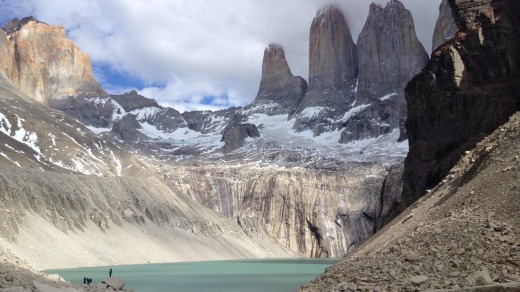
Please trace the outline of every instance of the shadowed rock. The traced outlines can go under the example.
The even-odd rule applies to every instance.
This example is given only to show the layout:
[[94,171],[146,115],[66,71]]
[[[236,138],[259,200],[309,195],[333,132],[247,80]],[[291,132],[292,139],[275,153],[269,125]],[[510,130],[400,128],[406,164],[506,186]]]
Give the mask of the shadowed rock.
[[115,122],[111,132],[117,133],[122,140],[129,142],[133,142],[137,141],[142,134],[137,129],[143,128],[137,121],[135,115],[127,114],[122,118]]
[[233,124],[229,126],[224,130],[223,136],[221,141],[225,142],[223,149],[224,152],[229,152],[239,148],[243,146],[246,138],[251,137],[253,138],[260,137],[260,133],[257,128],[254,124]]
[[520,11],[520,2],[515,0],[499,1],[484,1],[450,0],[456,22],[460,31],[455,37],[432,53],[432,58],[424,70],[411,81],[406,89],[408,105],[407,131],[410,144],[410,150],[405,162],[404,186],[403,197],[409,203],[423,195],[425,191],[438,183],[458,160],[463,152],[472,147],[485,136],[502,124],[514,113],[520,109]]
[[428,56],[423,46],[418,39],[415,31],[414,22],[410,11],[406,9],[402,3],[396,0],[392,0],[383,8],[373,3],[371,4],[368,18],[358,38],[359,77],[358,92],[358,101],[362,103],[369,102],[376,100],[388,94],[398,93],[390,98],[398,100],[404,117],[406,106],[404,95],[404,89],[406,85],[424,66],[428,60]]
[[432,41],[432,51],[433,51],[447,41],[453,37],[454,37],[458,30],[458,28],[456,24],[452,14],[452,10],[447,0],[442,0],[439,9],[439,16],[437,20]]

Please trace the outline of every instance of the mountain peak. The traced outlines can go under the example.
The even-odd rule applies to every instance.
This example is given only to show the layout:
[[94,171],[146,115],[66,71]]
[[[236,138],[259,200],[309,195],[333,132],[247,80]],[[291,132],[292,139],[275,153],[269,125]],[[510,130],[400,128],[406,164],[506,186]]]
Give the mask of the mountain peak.
[[282,113],[286,114],[294,111],[305,93],[307,86],[306,81],[300,77],[296,77],[292,74],[286,59],[284,50],[281,45],[272,43],[265,49],[264,54],[262,68],[262,76],[258,93],[253,103],[254,108],[260,106],[270,114],[278,114]]
[[28,16],[21,19],[17,18],[15,18],[6,23],[5,27],[3,29],[6,33],[7,34],[9,35],[19,30],[28,23],[30,22],[43,23],[32,16]]
[[14,61],[7,66],[8,76],[14,85],[19,89],[36,100],[49,105],[51,100],[58,100],[77,95],[105,96],[106,94],[92,74],[92,68],[90,57],[79,49],[66,35],[64,27],[60,25],[48,25],[31,16],[20,19],[16,18],[8,22],[4,29],[9,36],[9,40],[13,46],[13,50],[9,53]]

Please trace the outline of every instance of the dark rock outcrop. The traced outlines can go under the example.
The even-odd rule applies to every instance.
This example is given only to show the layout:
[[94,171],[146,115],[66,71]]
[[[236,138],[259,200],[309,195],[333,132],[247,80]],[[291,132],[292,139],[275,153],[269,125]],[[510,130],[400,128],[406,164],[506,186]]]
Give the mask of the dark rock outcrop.
[[110,97],[116,101],[125,111],[129,112],[134,110],[141,109],[147,107],[154,107],[161,108],[154,99],[147,98],[138,94],[135,90],[131,91],[120,95],[111,95]]
[[142,128],[140,124],[136,121],[136,116],[131,114],[127,114],[122,118],[115,122],[111,131],[115,133],[123,140],[129,142],[136,142],[143,134],[136,129]]
[[98,128],[108,128],[112,126],[112,120],[115,111],[117,113],[117,107],[112,103],[110,98],[106,97],[98,98],[92,98],[76,96],[77,97],[70,97],[65,99],[53,100],[49,100],[48,107],[61,111],[86,125]]
[[402,202],[403,176],[404,164],[398,164],[391,167],[388,174],[385,178],[382,188],[381,192],[382,194],[381,199],[380,210],[378,214],[375,228],[378,230],[383,227],[399,214],[398,210]]
[[[318,12],[312,23],[310,31],[309,58],[309,85],[306,93],[296,112],[295,130],[300,131],[314,127],[330,118],[336,118],[344,113],[348,107],[355,99],[354,90],[358,70],[356,45],[353,41],[348,25],[341,9],[335,6],[328,6]],[[325,109],[318,115],[310,115],[303,111],[312,107],[321,107]]]
[[514,113],[520,109],[520,40],[520,2],[515,0],[489,1],[449,0],[454,13],[454,17],[460,31],[453,39],[437,49],[425,69],[410,82],[406,89],[408,108],[407,129],[410,146],[410,150],[405,163],[403,199],[410,203],[424,194],[425,190],[434,186],[446,176],[451,168],[459,159],[462,153],[472,147],[481,139],[506,121]]
[[228,126],[224,131],[223,136],[221,141],[225,142],[225,145],[223,147],[223,151],[227,153],[228,152],[235,150],[243,146],[245,142],[245,139],[250,137],[253,138],[260,137],[260,133],[256,126],[256,125],[248,123],[244,124],[236,123],[238,124],[233,124]]
[[386,102],[380,102],[368,107],[359,113],[347,120],[344,124],[345,128],[341,134],[340,143],[347,143],[351,141],[377,137],[391,132],[393,128],[396,128],[395,124],[399,122],[400,116],[399,112],[396,112],[392,105],[390,100]]
[[205,134],[218,131],[223,131],[227,125],[238,123],[242,122],[244,118],[241,112],[241,108],[237,107],[233,107],[228,109],[212,112],[214,111],[198,111],[186,112],[182,113],[182,116],[186,122],[189,129]]
[[275,44],[271,44],[265,49],[264,54],[262,68],[262,76],[258,93],[251,106],[255,112],[258,111],[269,115],[286,114],[290,114],[294,112],[301,101],[307,89],[307,82],[301,77],[297,77],[293,76],[288,65],[283,48]]
[[453,37],[457,33],[458,29],[452,14],[452,10],[447,0],[442,0],[439,9],[439,14],[434,31],[432,42],[432,51],[433,51],[447,41]]
[[163,108],[153,99],[147,98],[138,94],[135,90],[119,95],[111,95],[111,98],[121,106],[125,112],[136,115],[136,121],[143,123],[147,123],[154,126],[158,130],[169,133],[181,128],[187,127],[187,123],[183,118],[179,111],[172,108]]

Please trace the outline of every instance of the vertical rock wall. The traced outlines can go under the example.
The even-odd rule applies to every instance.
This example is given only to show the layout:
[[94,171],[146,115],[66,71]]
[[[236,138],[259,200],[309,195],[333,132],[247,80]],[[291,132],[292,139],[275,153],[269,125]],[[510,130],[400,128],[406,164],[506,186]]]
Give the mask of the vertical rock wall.
[[[284,246],[303,255],[315,257],[325,256],[334,257],[342,256],[351,251],[375,232],[379,218],[386,216],[387,208],[381,204],[392,204],[396,199],[382,191],[387,171],[378,165],[361,165],[357,164],[341,171],[331,171],[301,168],[259,167],[251,166],[179,166],[169,170],[167,176],[173,189],[184,194],[238,222],[246,232],[253,234],[259,232],[275,239]],[[389,185],[388,190],[394,188]]]
[[407,129],[410,146],[410,151],[405,161],[404,188],[403,195],[405,200],[410,203],[423,194],[425,190],[434,186],[444,177],[458,160],[461,154],[503,123],[514,113],[520,109],[520,35],[520,2],[514,0],[490,1],[449,0],[456,22],[460,31],[453,39],[436,50],[426,68],[409,83],[406,90],[408,105]]
[[344,108],[346,104],[353,101],[353,96],[349,96],[348,93],[355,85],[358,70],[357,63],[357,49],[356,45],[353,41],[347,22],[340,8],[333,6],[328,6],[318,12],[312,23],[310,30],[309,57],[309,85],[308,90],[298,110],[300,111],[308,107],[321,106]]
[[301,77],[293,76],[288,65],[283,48],[279,45],[271,44],[265,49],[264,54],[262,68],[262,76],[259,89],[257,96],[251,105],[253,108],[257,107],[259,111],[270,115],[283,114],[290,114],[294,112],[301,101],[307,89],[307,82]]
[[404,89],[406,85],[424,66],[428,60],[428,56],[423,46],[417,38],[413,19],[410,11],[406,9],[402,3],[396,0],[392,0],[383,8],[373,3],[371,4],[368,18],[358,39],[359,73],[358,95],[361,100],[368,101],[380,98],[388,94],[395,93],[399,96],[394,96],[403,107],[403,117],[405,108]]
[[[42,23],[32,18],[25,18],[21,20],[15,19],[8,23],[5,28],[9,41],[8,47],[12,46],[14,50],[7,50],[8,60],[15,59],[14,65],[10,62],[3,69],[16,87],[29,96],[43,103],[47,103],[50,99],[66,97],[77,94],[106,95],[92,74],[92,69],[89,56],[81,51],[68,39],[62,26],[53,26]],[[3,50],[3,55],[7,53]]]
[[454,37],[458,30],[458,28],[456,24],[452,14],[452,10],[447,0],[442,0],[439,9],[439,16],[437,20],[432,41],[432,52],[441,45],[453,37]]

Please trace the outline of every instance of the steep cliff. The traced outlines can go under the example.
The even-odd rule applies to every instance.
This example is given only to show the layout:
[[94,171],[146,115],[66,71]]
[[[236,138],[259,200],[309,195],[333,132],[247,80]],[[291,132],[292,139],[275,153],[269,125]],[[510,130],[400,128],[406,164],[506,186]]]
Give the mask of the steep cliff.
[[450,169],[466,150],[507,120],[509,116],[520,109],[520,16],[520,2],[511,0],[503,1],[477,1],[449,0],[460,32],[451,41],[440,47],[432,54],[432,58],[424,70],[411,81],[406,89],[408,105],[407,131],[411,149],[405,161],[405,181],[403,195],[408,202],[412,202],[448,174]]
[[315,257],[325,256],[334,257],[342,256],[351,251],[374,233],[381,218],[387,216],[388,210],[381,204],[392,204],[395,199],[389,195],[393,187],[388,181],[388,193],[382,192],[387,171],[379,165],[367,164],[352,164],[336,171],[314,169],[312,168],[229,164],[225,166],[206,164],[188,165],[178,164],[164,170],[172,188],[191,197],[195,200],[238,222],[247,233],[263,233],[275,239],[284,246],[303,255]]
[[15,51],[13,43],[9,41],[8,37],[4,31],[0,28],[0,74],[4,74],[6,79],[10,80],[13,78],[17,78],[17,69],[15,56],[14,51]]
[[307,82],[301,77],[297,77],[293,76],[288,65],[283,48],[275,44],[271,44],[265,49],[262,66],[262,76],[258,93],[255,99],[251,105],[255,112],[261,112],[269,115],[282,114],[290,114],[296,110],[296,108],[300,103],[307,89]]
[[402,3],[396,0],[392,0],[383,8],[375,3],[371,4],[367,20],[358,38],[358,49],[359,71],[356,103],[367,106],[345,122],[345,129],[342,133],[340,143],[346,143],[352,141],[381,136],[399,128],[406,115],[406,104],[404,94],[404,89],[409,80],[422,69],[428,60],[427,52],[417,38],[412,16]]
[[[329,6],[318,11],[311,25],[310,32],[309,55],[309,85],[306,93],[296,112],[294,128],[299,131],[310,128],[314,128],[318,123],[326,123],[327,118],[336,118],[344,113],[348,107],[355,99],[354,91],[358,69],[357,60],[357,47],[353,40],[347,23],[343,13],[339,7]],[[309,114],[314,109],[320,109],[320,115]]]
[[451,8],[448,0],[442,0],[442,1],[439,7],[439,16],[436,23],[432,40],[432,52],[444,43],[453,37],[454,37],[458,30],[458,28],[453,17]]
[[428,60],[428,55],[416,35],[414,23],[411,13],[397,0],[392,0],[383,8],[372,2],[367,20],[358,38],[359,80],[357,93],[359,101],[363,103],[378,99],[388,94],[397,93],[390,98],[397,99],[403,108],[403,115],[405,106],[404,91],[406,85],[424,66]]
[[67,38],[63,26],[45,24],[31,17],[20,19],[15,19],[9,22],[5,28],[8,38],[14,50],[9,52],[13,55],[5,60],[10,60],[14,57],[15,63],[5,67],[6,73],[14,85],[27,95],[43,103],[47,103],[52,99],[59,99],[77,94],[98,96],[106,94],[92,75],[92,69],[89,56],[77,48],[74,43]]

